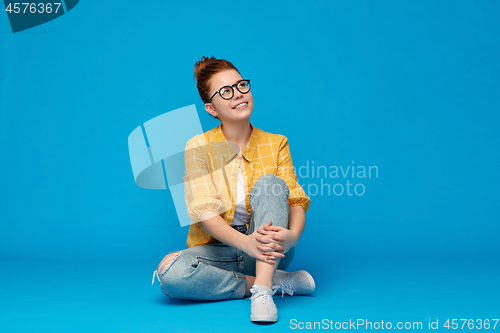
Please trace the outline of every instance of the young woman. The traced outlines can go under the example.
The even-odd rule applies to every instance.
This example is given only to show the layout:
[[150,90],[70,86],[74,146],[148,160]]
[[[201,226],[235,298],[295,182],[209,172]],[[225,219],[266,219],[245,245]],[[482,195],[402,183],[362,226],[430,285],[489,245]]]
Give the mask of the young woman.
[[192,223],[188,232],[187,249],[166,255],[154,273],[158,278],[162,292],[172,297],[193,300],[207,300],[240,299],[251,295],[251,320],[259,322],[276,322],[278,318],[276,306],[272,297],[277,290],[292,295],[305,295],[315,290],[315,284],[311,275],[305,271],[285,272],[294,255],[294,247],[298,242],[305,226],[305,214],[309,207],[310,199],[298,183],[294,170],[286,136],[265,132],[254,127],[249,120],[253,110],[254,103],[249,79],[243,79],[238,70],[227,60],[203,57],[195,65],[195,76],[200,97],[205,104],[206,111],[222,123],[218,126],[189,140],[186,146],[184,179],[187,209]]

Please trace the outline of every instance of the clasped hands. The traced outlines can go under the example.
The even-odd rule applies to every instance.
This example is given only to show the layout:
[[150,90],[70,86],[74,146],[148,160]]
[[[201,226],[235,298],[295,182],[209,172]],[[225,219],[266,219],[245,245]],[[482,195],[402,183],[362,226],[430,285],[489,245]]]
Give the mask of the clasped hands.
[[245,252],[250,256],[270,264],[275,264],[275,258],[283,258],[290,248],[296,245],[297,241],[297,238],[293,232],[286,228],[272,225],[272,220],[256,230],[248,236],[245,248]]

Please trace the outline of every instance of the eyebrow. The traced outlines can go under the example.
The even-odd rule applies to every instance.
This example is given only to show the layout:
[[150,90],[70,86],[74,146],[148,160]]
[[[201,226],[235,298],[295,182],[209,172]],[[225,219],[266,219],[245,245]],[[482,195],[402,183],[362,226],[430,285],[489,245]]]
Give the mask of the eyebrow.
[[236,80],[233,84],[233,85],[237,83],[242,80],[244,79],[240,79]]

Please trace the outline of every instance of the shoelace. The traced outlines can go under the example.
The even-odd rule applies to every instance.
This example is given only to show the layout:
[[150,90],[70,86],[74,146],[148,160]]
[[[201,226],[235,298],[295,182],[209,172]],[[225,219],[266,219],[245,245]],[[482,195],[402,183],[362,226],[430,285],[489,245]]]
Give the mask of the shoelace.
[[272,295],[269,294],[259,289],[257,289],[251,288],[250,291],[252,292],[252,296],[249,298],[252,299],[256,298],[259,302],[260,303],[265,304],[269,304],[272,297],[276,291],[273,288],[272,291],[273,291]]
[[157,271],[156,269],[153,273],[152,285],[153,287],[154,282],[155,274],[157,278],[159,282],[160,284],[161,282],[158,276]]
[[293,296],[295,290],[296,290],[291,280],[280,280],[282,281],[278,281],[277,284],[272,287],[273,291],[273,294],[280,289],[281,289],[282,293],[282,297],[284,297],[285,292],[291,296]]

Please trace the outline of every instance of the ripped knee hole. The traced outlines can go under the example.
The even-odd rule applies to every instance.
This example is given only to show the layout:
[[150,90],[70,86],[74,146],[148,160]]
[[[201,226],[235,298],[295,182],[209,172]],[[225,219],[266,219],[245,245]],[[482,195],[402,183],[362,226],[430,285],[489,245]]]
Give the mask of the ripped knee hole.
[[182,255],[182,252],[173,252],[164,257],[162,261],[160,263],[157,270],[158,274],[161,274],[165,272],[180,255]]

